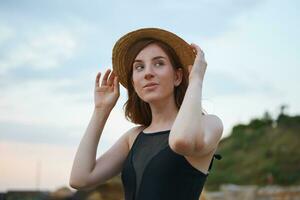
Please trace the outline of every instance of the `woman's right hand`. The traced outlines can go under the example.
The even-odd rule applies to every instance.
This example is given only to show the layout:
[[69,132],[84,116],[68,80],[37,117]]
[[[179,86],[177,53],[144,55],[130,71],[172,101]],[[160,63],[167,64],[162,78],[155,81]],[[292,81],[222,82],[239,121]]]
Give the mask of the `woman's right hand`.
[[111,69],[107,69],[102,79],[101,86],[100,83],[101,72],[98,72],[95,83],[94,97],[95,109],[102,109],[106,110],[111,111],[115,105],[117,101],[119,96],[120,96],[119,87],[118,77],[116,76],[114,72],[111,72]]

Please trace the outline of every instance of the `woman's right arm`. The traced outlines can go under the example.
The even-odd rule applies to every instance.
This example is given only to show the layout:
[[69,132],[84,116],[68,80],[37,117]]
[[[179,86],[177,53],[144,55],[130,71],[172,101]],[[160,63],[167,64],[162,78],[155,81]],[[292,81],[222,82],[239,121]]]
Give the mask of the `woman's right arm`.
[[[91,186],[96,184],[96,181],[101,182],[106,179],[104,175],[98,176],[95,175],[95,172],[99,171],[99,169],[95,170],[97,164],[97,168],[102,169],[107,161],[112,168],[117,162],[111,162],[105,158],[105,162],[96,162],[96,158],[97,148],[103,129],[111,111],[115,105],[117,100],[119,96],[119,85],[117,77],[113,71],[109,77],[110,71],[108,68],[103,78],[101,86],[100,83],[100,79],[101,73],[99,72],[96,77],[95,88],[94,96],[95,108],[90,121],[86,130],[81,140],[75,156],[69,181],[70,186],[77,189],[84,189]],[[122,160],[127,151],[128,147],[127,134],[124,134],[116,143],[113,148],[113,153],[125,154],[118,158]],[[118,150],[120,152],[115,152]]]
[[69,182],[71,187],[78,189],[83,188],[87,184],[87,180],[91,173],[94,167],[98,144],[104,127],[107,119],[109,115],[109,112],[100,110],[94,109],[91,119],[86,130],[82,139],[81,140],[74,159],[70,178]]

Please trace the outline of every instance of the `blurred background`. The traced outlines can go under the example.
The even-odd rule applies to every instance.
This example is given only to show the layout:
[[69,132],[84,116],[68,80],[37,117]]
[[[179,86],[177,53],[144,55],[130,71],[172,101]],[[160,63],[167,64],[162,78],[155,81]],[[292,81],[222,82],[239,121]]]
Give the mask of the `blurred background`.
[[[226,1],[208,0],[174,1],[169,0],[137,1],[95,1],[61,1],[57,0],[47,1],[28,0],[24,1],[13,0],[9,1],[0,0],[0,192],[4,193],[13,190],[41,190],[52,191],[65,186],[69,187],[68,182],[72,164],[77,148],[92,114],[94,82],[97,72],[112,68],[111,59],[113,45],[124,34],[136,29],[146,27],[158,27],[172,31],[190,43],[194,42],[204,50],[208,65],[203,86],[203,107],[208,113],[217,115],[222,119],[224,126],[223,140],[220,147],[223,159],[214,163],[216,172],[208,182],[212,190],[218,188],[221,183],[254,184],[275,183],[281,185],[299,183],[299,176],[292,174],[288,180],[280,178],[280,174],[300,169],[298,158],[288,164],[292,169],[285,166],[273,169],[272,165],[289,162],[278,159],[274,162],[263,157],[248,157],[254,148],[264,146],[263,155],[282,155],[278,152],[286,152],[281,156],[299,158],[299,142],[295,139],[299,133],[299,119],[297,115],[300,111],[299,97],[300,86],[299,82],[300,66],[299,54],[300,42],[300,28],[299,1],[259,0],[230,0]],[[126,90],[120,85],[121,95],[107,122],[98,147],[98,156],[105,152],[122,134],[135,125],[126,121],[122,107],[126,100]],[[263,169],[246,173],[242,181],[229,175],[236,171],[241,159],[251,170],[260,159],[265,160]],[[269,177],[250,181],[250,177],[263,176]],[[277,147],[272,146],[274,141],[282,141]],[[281,146],[292,147],[288,150],[282,150]],[[280,121],[285,128],[279,129]],[[291,136],[285,136],[288,129]],[[225,174],[222,170],[226,169],[230,171]]]

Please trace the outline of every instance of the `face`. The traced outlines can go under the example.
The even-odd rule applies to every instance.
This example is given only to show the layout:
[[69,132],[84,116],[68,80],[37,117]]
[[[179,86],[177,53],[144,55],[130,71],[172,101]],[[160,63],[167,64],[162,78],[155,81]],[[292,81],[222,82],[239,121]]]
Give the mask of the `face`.
[[[173,97],[174,88],[180,84],[182,77],[182,73],[181,68],[175,71],[166,53],[156,44],[150,44],[140,51],[135,60],[133,64],[133,69],[132,80],[134,88],[139,97],[148,103],[156,101],[163,99],[161,98]],[[150,83],[155,85],[148,87],[144,87]]]

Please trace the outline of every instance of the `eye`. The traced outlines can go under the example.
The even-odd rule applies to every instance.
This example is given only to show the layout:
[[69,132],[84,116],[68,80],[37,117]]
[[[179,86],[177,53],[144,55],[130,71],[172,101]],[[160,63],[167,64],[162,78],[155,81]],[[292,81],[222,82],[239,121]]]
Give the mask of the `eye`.
[[135,69],[139,70],[139,67],[143,67],[143,65],[137,65],[136,64]]
[[161,66],[159,65],[164,65],[164,62],[160,61],[155,64],[156,65]]

